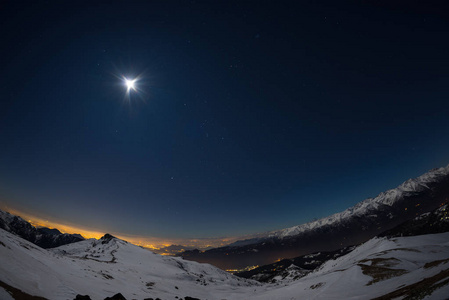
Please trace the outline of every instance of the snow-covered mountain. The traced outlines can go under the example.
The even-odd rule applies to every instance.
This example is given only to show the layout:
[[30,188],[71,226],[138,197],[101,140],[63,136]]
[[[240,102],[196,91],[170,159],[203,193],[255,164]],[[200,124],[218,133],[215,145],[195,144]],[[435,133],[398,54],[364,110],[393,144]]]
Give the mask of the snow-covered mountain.
[[448,201],[449,195],[449,166],[432,170],[417,178],[408,180],[396,188],[382,193],[376,197],[367,199],[344,211],[319,220],[281,230],[268,233],[265,238],[261,237],[257,239],[235,243],[231,245],[202,252],[198,251],[187,251],[181,254],[186,259],[213,264],[224,269],[240,269],[250,266],[269,264],[283,258],[291,258],[320,251],[333,251],[346,246],[357,245],[377,235],[419,215],[436,209],[443,203]]
[[402,201],[404,198],[430,189],[430,186],[436,183],[444,181],[449,175],[449,165],[445,167],[433,169],[426,173],[416,178],[407,180],[396,188],[380,193],[376,198],[369,198],[342,212],[311,222],[269,233],[269,237],[278,237],[282,238],[297,235],[301,233],[319,228],[325,226],[331,226],[337,223],[341,223],[355,216],[363,216],[378,210],[383,206],[387,206],[391,207],[396,203]]
[[[449,233],[393,238],[374,238],[345,255],[326,262],[318,269],[297,280],[292,278],[279,284],[262,284],[238,278],[210,265],[186,261],[180,258],[161,256],[108,235],[99,240],[91,239],[51,249],[43,249],[15,235],[0,229],[0,300],[19,299],[74,299],[79,295],[88,296],[93,300],[104,299],[120,293],[126,299],[225,299],[229,300],[238,299],[389,299],[397,298],[406,299],[446,299],[449,294]],[[28,298],[31,294],[37,298]]]
[[43,248],[51,248],[56,247],[67,244],[84,240],[82,236],[78,234],[62,234],[59,230],[55,229],[51,229],[43,227],[37,228],[33,226],[28,222],[18,216],[15,216],[7,212],[0,210],[0,228],[17,235]]
[[216,290],[231,290],[246,286],[254,286],[258,284],[235,276],[210,265],[187,261],[180,258],[162,256],[107,234],[99,240],[91,239],[78,242],[51,249],[43,249],[15,235],[0,229],[0,286],[10,286],[20,290],[30,295],[40,296],[49,299],[73,299],[78,295],[88,295],[93,299],[103,299],[120,293],[127,299],[136,299],[155,298],[168,299],[183,298],[187,296],[205,299],[218,299],[214,294]]

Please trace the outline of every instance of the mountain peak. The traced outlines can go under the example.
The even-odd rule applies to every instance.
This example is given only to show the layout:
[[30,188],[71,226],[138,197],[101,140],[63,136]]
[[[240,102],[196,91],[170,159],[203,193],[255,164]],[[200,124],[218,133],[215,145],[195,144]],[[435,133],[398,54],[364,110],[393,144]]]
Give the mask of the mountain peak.
[[100,242],[101,240],[102,244],[106,244],[110,242],[112,239],[116,239],[116,237],[115,237],[110,234],[106,233],[103,237],[100,238]]
[[39,227],[37,228],[38,232],[47,234],[52,235],[60,235],[62,234],[59,230],[55,228]]

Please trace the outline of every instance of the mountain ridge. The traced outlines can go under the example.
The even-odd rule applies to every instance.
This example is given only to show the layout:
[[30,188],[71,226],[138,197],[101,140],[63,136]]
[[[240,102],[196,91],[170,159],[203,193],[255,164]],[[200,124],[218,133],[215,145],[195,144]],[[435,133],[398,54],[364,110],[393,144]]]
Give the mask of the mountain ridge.
[[32,243],[43,248],[52,248],[67,244],[85,240],[80,234],[72,234],[62,233],[57,229],[52,229],[44,227],[35,227],[19,216],[18,217],[0,209],[0,228],[4,230],[19,236]]
[[357,245],[381,233],[417,216],[435,209],[445,202],[449,195],[449,166],[433,169],[416,178],[406,180],[396,188],[385,191],[373,198],[369,198],[362,201],[344,211],[319,220],[291,227],[281,230],[269,232],[265,238],[255,239],[256,243],[249,243],[252,241],[243,241],[235,243],[236,246],[227,246],[204,251],[186,251],[180,255],[186,259],[212,264],[224,269],[242,269],[249,266],[270,264],[281,258],[291,258],[320,251],[333,251],[346,246]]
[[391,206],[407,193],[418,192],[429,188],[428,184],[436,181],[442,177],[449,175],[449,165],[441,168],[435,168],[416,178],[412,178],[405,181],[397,187],[380,193],[379,195],[373,198],[368,198],[343,211],[321,219],[314,221],[271,232],[269,233],[269,237],[283,237],[295,235],[305,231],[313,229],[322,226],[331,224],[345,219],[356,214],[361,215],[369,209],[377,209],[379,205],[386,205]]

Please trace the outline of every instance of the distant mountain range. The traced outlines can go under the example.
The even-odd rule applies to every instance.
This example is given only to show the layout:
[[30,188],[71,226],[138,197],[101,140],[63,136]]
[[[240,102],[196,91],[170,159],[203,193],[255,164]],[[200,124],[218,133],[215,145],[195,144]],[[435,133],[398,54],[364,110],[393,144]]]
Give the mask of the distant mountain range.
[[393,228],[424,213],[429,212],[437,208],[447,201],[449,197],[449,166],[442,168],[434,169],[414,179],[409,179],[396,188],[382,193],[376,197],[367,199],[344,211],[319,220],[277,231],[270,232],[264,237],[252,240],[240,241],[230,245],[205,251],[192,250],[179,254],[185,259],[209,263],[224,269],[240,269],[254,265],[266,265],[285,258],[292,258],[320,251],[334,251],[347,246],[357,245],[385,231]]
[[57,229],[51,229],[43,227],[36,228],[20,217],[12,215],[10,213],[0,210],[0,228],[14,234],[43,248],[52,248],[84,240],[82,236],[78,234],[63,234]]

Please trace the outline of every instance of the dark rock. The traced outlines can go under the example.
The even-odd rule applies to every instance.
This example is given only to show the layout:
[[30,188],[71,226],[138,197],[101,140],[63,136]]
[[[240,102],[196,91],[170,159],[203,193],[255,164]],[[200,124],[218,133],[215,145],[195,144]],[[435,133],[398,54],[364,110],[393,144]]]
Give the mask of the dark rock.
[[409,220],[397,226],[378,235],[380,237],[390,237],[411,236],[449,232],[449,204],[445,203],[444,205],[433,211],[429,213],[423,214],[417,217],[412,220]]
[[78,294],[74,300],[91,300],[90,296],[86,295],[82,295]]
[[115,237],[107,233],[100,239],[100,240],[102,244],[106,244],[110,242],[111,240],[115,238]]
[[43,234],[58,235],[63,234],[57,229],[52,229],[44,227],[40,227],[36,229],[38,230],[38,232]]
[[126,298],[120,293],[115,294],[114,296],[105,298],[104,300],[126,300]]
[[48,300],[48,299],[38,296],[34,296],[26,293],[5,283],[1,281],[0,282],[0,288],[3,288],[6,292],[10,294],[13,299],[22,300]]
[[187,296],[186,295],[185,300],[200,300],[202,299]]
[[274,283],[274,278],[278,276],[282,278],[289,273],[288,270],[292,265],[303,270],[298,278],[305,275],[309,272],[317,268],[330,259],[335,259],[341,256],[345,255],[353,250],[356,246],[349,246],[335,251],[323,252],[318,252],[305,255],[290,259],[284,259],[274,263],[261,266],[249,271],[237,272],[233,274],[243,278],[251,279],[267,283]]

